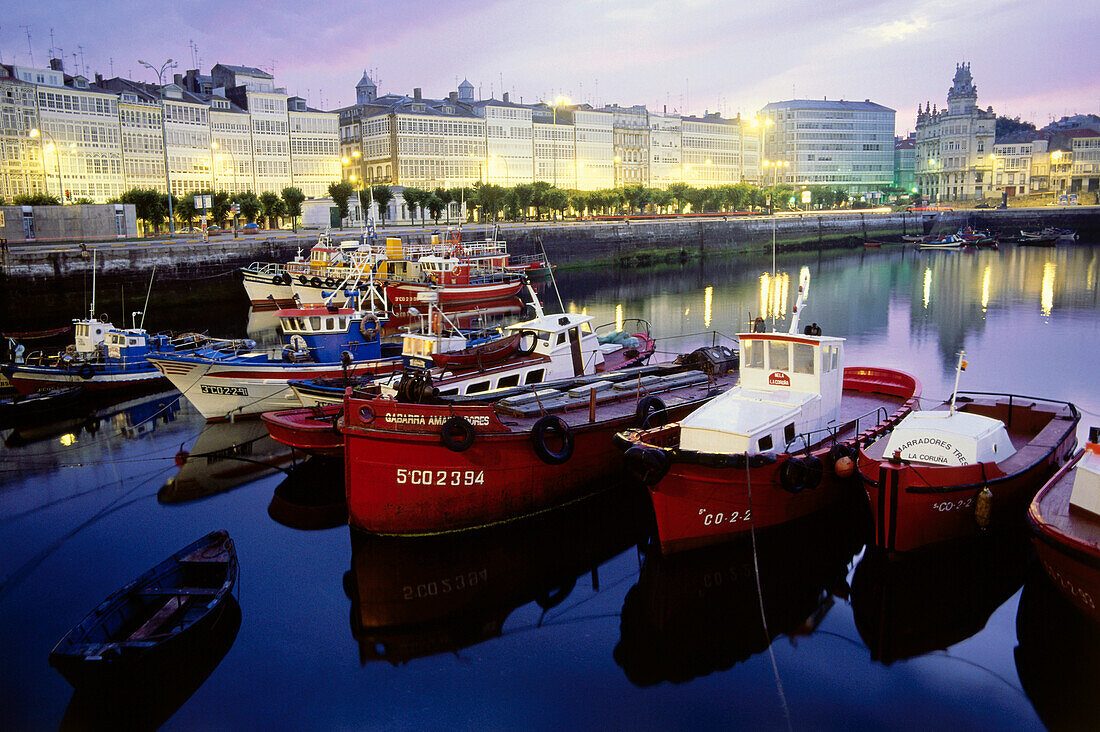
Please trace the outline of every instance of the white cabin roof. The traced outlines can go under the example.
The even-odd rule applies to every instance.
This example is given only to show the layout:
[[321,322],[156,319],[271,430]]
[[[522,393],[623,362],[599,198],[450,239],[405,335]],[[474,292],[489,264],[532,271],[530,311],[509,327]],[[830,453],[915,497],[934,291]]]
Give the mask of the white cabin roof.
[[[786,391],[769,391],[743,387],[739,385],[720,395],[681,420],[680,448],[691,451],[732,454],[755,451],[756,437],[774,432],[775,428],[798,422],[807,404],[821,399],[819,395],[804,392]],[[781,449],[785,446],[773,442],[773,449]]]
[[899,452],[903,460],[939,465],[959,466],[984,462],[1000,462],[1016,453],[1003,423],[990,417],[961,411],[915,411],[901,420],[890,435],[883,455],[888,458]]
[[541,317],[507,326],[510,330],[521,331],[528,330],[547,333],[555,333],[564,331],[584,323],[589,323],[595,320],[592,316],[577,314],[558,313],[545,315]]

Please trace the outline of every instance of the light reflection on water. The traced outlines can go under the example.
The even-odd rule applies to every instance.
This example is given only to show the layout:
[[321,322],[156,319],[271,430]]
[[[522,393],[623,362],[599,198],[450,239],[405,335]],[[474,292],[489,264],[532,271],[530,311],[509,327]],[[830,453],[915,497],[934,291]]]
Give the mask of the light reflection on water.
[[[751,550],[735,545],[679,563],[644,557],[635,548],[637,514],[609,505],[471,541],[439,542],[440,550],[384,553],[392,570],[368,575],[390,594],[387,607],[399,621],[378,633],[407,650],[407,661],[377,664],[378,646],[364,646],[364,553],[345,528],[303,532],[309,521],[272,520],[268,509],[292,462],[299,497],[311,483],[305,467],[261,441],[248,424],[208,430],[190,407],[164,410],[159,395],[115,412],[6,431],[0,471],[0,623],[7,656],[0,700],[13,728],[55,727],[71,690],[44,662],[60,635],[108,593],[206,530],[228,528],[241,554],[242,626],[232,648],[199,690],[168,720],[168,729],[220,726],[451,726],[669,728],[724,725],[786,727],[765,639],[758,636]],[[812,274],[803,322],[847,339],[847,361],[904,368],[921,379],[927,397],[947,396],[958,351],[965,349],[970,363],[961,388],[1031,394],[1073,400],[1086,411],[1081,430],[1100,422],[1094,363],[1100,317],[1093,247],[1081,245],[1046,249],[1006,247],[1000,251],[930,252],[887,247],[882,251],[782,256],[773,280],[770,256],[709,260],[643,270],[585,270],[559,273],[564,303],[602,323],[648,318],[666,356],[748,328],[754,317],[775,315],[782,330],[795,299],[789,289],[804,265]],[[817,523],[812,535],[770,542],[760,566],[769,636],[794,727],[1039,727],[1039,720],[1021,687],[1015,658],[1020,550],[965,553],[901,570],[844,563],[853,550],[833,523]],[[217,309],[221,322],[206,320],[211,310],[172,314],[173,327],[266,341],[276,336],[271,316]],[[405,588],[469,587],[470,578],[487,583],[485,593],[440,603],[444,617],[400,623]],[[213,493],[169,505],[157,501],[166,485],[178,488],[186,477],[189,486],[216,485]],[[280,497],[280,511],[333,514],[331,489],[321,504],[300,507]],[[338,481],[339,468],[312,481]],[[859,571],[858,592],[847,592]]]

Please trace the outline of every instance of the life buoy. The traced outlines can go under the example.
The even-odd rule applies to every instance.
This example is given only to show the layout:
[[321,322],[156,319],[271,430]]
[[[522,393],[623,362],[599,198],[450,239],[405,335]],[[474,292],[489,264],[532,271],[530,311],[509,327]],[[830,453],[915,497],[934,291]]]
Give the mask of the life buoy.
[[283,283],[282,276],[276,275],[272,277],[271,284],[278,286]]
[[[534,352],[538,342],[538,336],[535,332],[528,330],[520,332],[517,348],[517,354],[523,356],[529,355]],[[528,339],[529,339],[529,345],[525,345]]]
[[[554,415],[545,415],[536,422],[532,429],[532,436],[535,452],[542,461],[550,465],[561,465],[570,459],[574,450],[574,438],[567,424],[560,418]],[[558,450],[551,449],[546,440],[555,434],[562,444]]]
[[80,366],[77,372],[80,378],[87,380],[92,379],[95,373],[94,367],[90,364],[85,363]]
[[441,440],[448,449],[455,452],[462,452],[466,450],[473,444],[475,437],[475,432],[471,423],[462,416],[452,416],[442,424],[440,435]]
[[104,313],[99,316],[99,321],[102,323],[107,323],[109,319],[108,318],[108,314]]
[[331,288],[335,286],[336,282],[334,278],[329,277],[324,280],[324,286]]
[[320,277],[314,276],[309,281],[311,286],[318,288],[322,285],[322,281]]
[[663,449],[639,445],[633,445],[624,454],[624,458],[628,471],[636,478],[646,486],[654,486],[666,475],[670,467],[670,461],[667,453]]
[[785,490],[791,493],[798,493],[802,491],[805,486],[808,475],[808,470],[806,464],[802,459],[794,457],[790,457],[781,464],[778,471],[778,476],[781,487]]
[[378,317],[373,313],[365,313],[360,322],[359,328],[361,336],[368,341],[374,340],[378,336],[379,321]]
[[658,397],[651,395],[647,395],[640,400],[637,406],[636,415],[637,424],[644,429],[651,426],[656,426],[663,425],[667,419],[667,411],[665,403]]

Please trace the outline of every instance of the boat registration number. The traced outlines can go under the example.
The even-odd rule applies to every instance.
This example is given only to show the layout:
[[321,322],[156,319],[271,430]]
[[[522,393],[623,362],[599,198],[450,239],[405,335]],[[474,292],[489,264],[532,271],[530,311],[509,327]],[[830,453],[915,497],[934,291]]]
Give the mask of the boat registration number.
[[962,499],[955,501],[947,500],[932,504],[932,508],[939,512],[947,512],[955,510],[970,508],[974,503],[974,497]]
[[484,471],[465,470],[467,471],[451,470],[415,469],[397,468],[396,475],[396,484],[404,484],[428,486],[462,486],[483,485],[485,481]]
[[751,521],[751,510],[746,510],[743,514],[738,511],[733,511],[729,513],[709,513],[704,509],[700,509],[699,513],[704,516],[704,526],[717,526],[724,523],[728,524],[740,521]]
[[201,393],[206,394],[228,396],[249,396],[247,389],[244,387],[234,386],[199,385]]

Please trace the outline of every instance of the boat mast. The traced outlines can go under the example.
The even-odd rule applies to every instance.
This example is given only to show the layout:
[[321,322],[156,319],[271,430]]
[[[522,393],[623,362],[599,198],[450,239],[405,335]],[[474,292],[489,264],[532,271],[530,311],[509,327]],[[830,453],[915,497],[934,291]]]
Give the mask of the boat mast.
[[955,411],[956,400],[960,376],[962,371],[965,371],[968,364],[965,358],[965,351],[960,349],[958,362],[956,370],[956,374],[954,387],[951,398],[949,414],[953,415]]
[[[803,309],[808,292],[810,277],[810,273],[808,267],[803,267],[800,273],[800,280],[797,298],[792,311],[792,319],[789,331],[790,334],[796,334],[798,328],[801,311]],[[774,309],[773,311],[773,325],[774,323]]]
[[156,266],[154,263],[150,279],[150,283],[147,290],[147,295],[141,313],[141,324],[136,327],[143,328],[145,314],[147,310],[151,292],[152,285],[155,277]]
[[91,303],[89,311],[89,319],[93,321],[95,317],[96,279],[96,250],[92,249],[93,267],[93,271],[92,292]]

